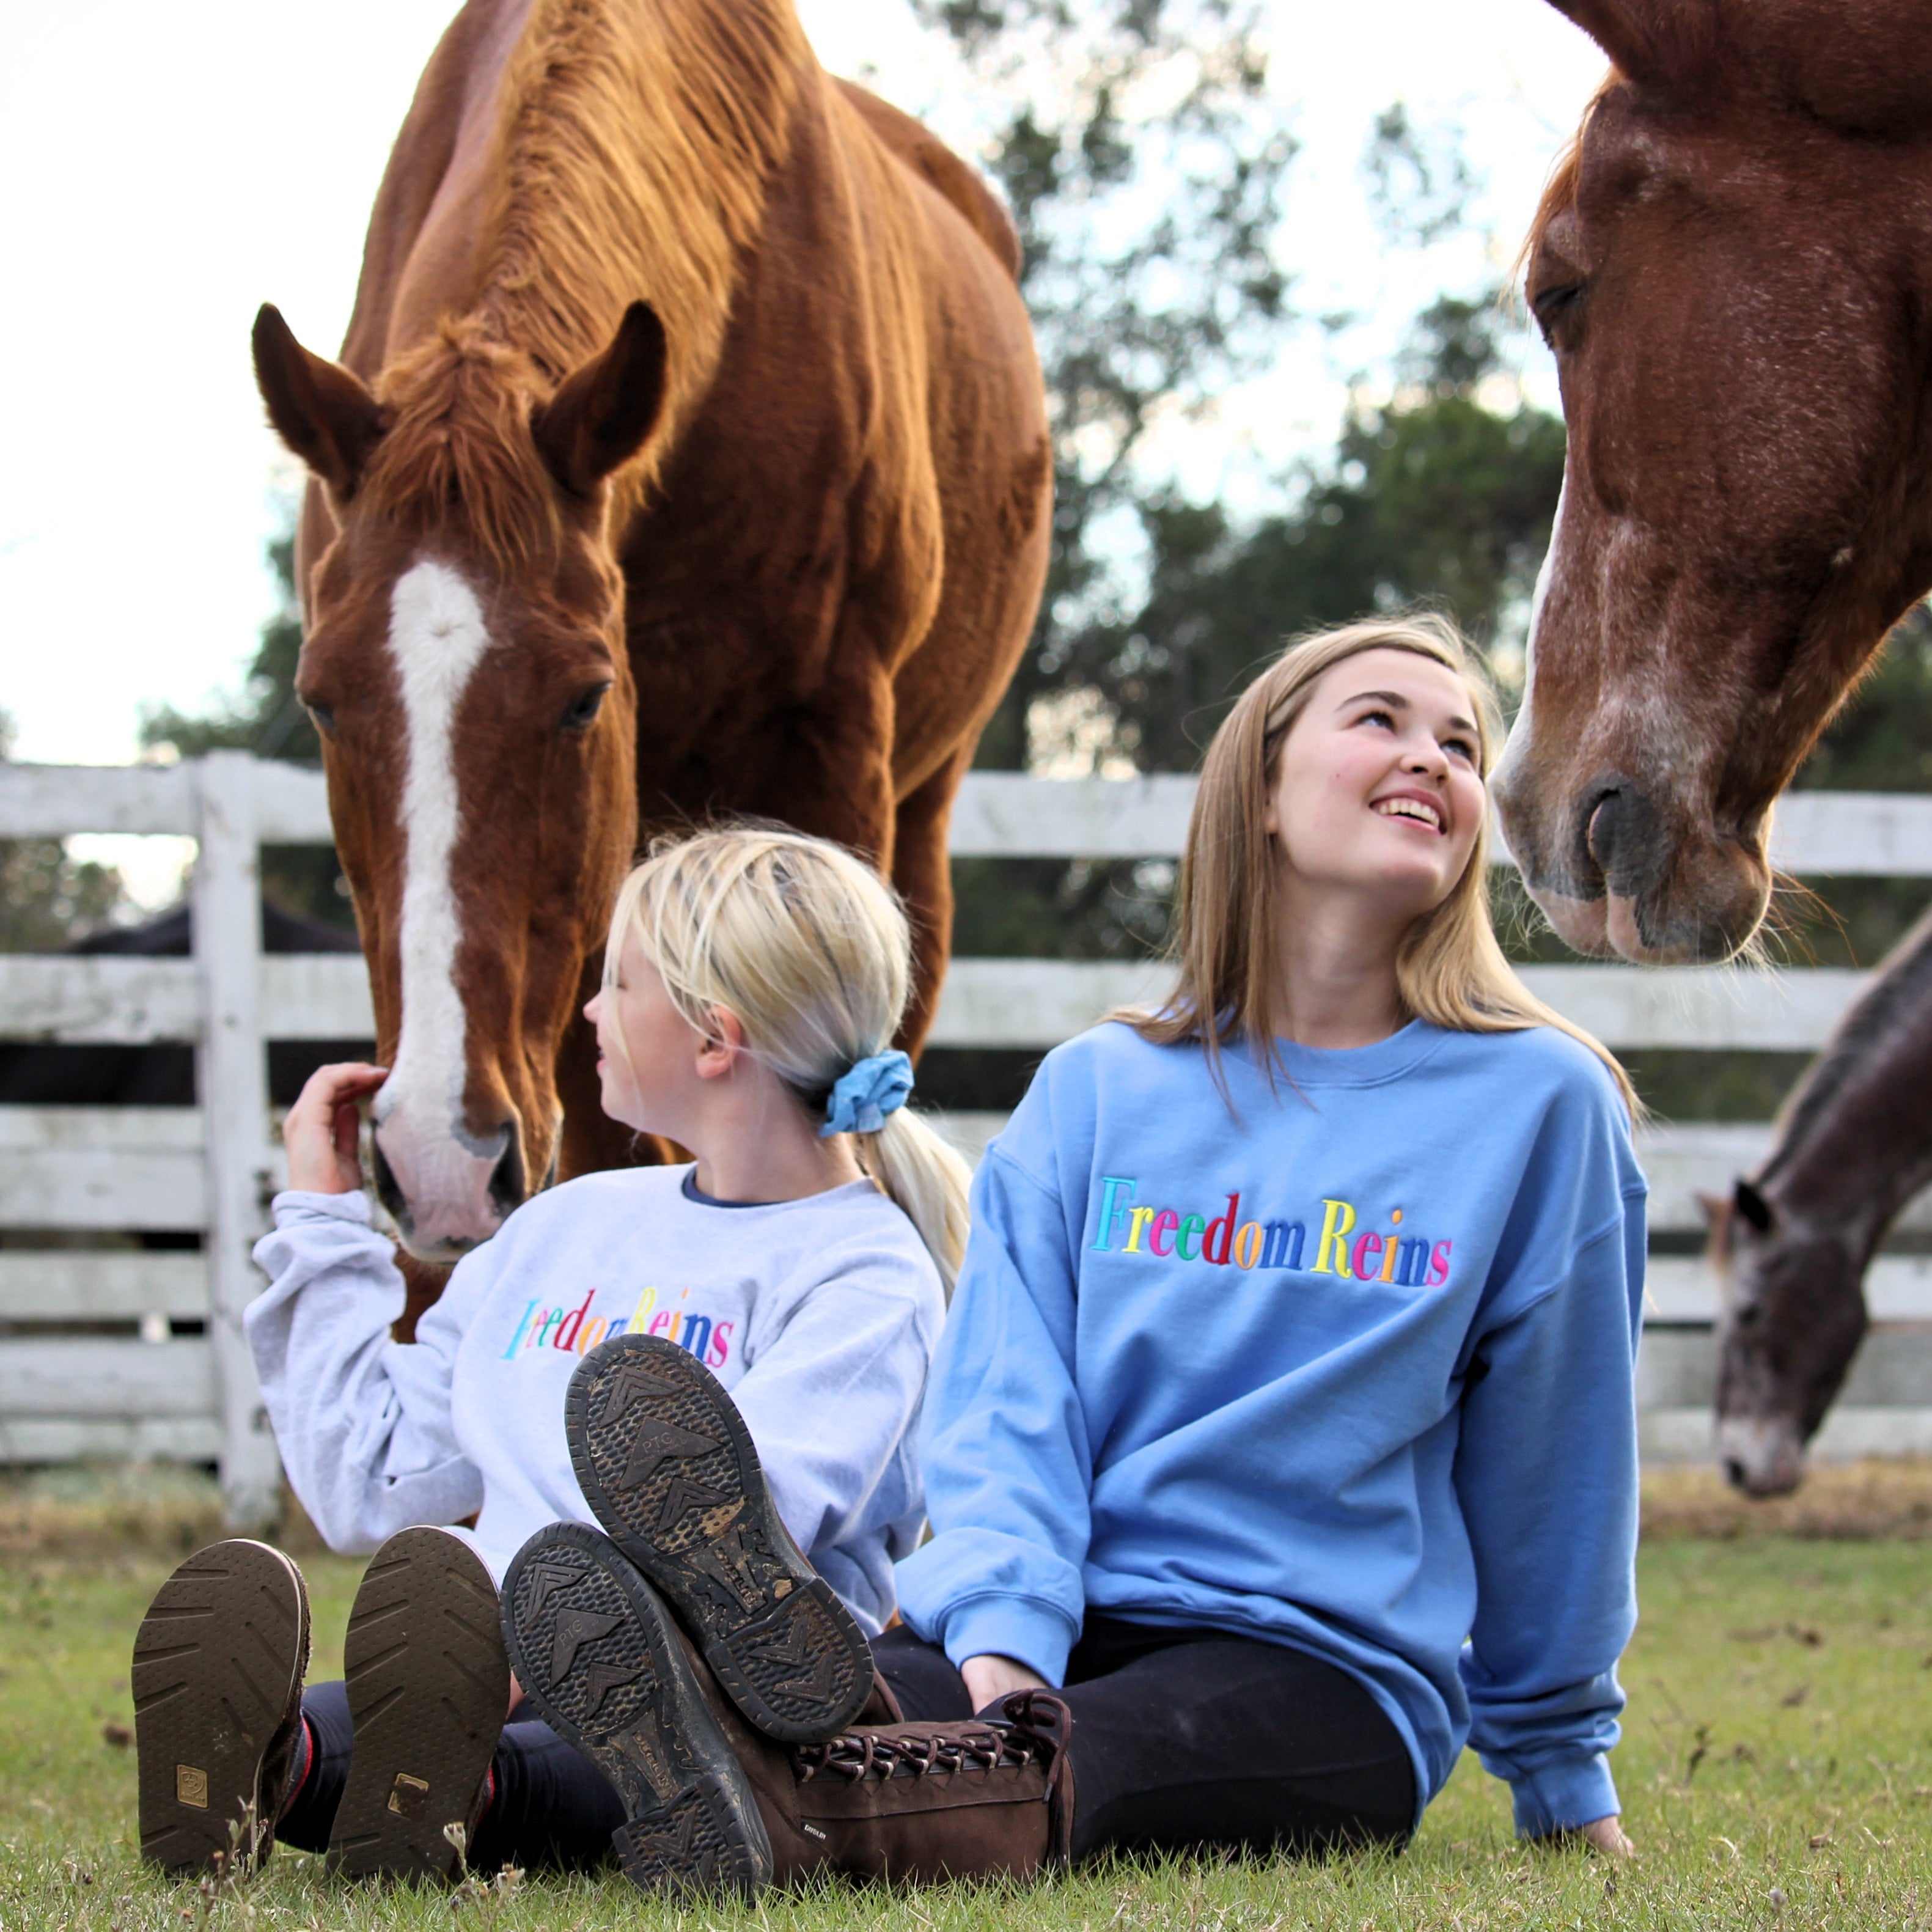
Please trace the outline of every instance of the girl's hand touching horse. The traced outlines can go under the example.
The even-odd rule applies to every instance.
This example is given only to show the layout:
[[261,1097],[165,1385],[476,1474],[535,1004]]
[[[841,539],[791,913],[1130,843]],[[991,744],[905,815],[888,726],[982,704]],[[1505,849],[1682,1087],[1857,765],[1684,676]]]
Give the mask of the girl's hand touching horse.
[[310,1076],[284,1123],[283,1134],[288,1157],[290,1189],[296,1191],[332,1193],[354,1192],[362,1185],[358,1150],[360,1103],[374,1094],[388,1076],[388,1069],[358,1062],[323,1065]]

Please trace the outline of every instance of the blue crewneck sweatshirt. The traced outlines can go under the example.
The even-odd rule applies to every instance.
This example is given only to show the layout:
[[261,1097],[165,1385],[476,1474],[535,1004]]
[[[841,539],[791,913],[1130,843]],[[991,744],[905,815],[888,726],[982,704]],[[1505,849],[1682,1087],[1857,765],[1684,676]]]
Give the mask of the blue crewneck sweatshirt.
[[1634,1627],[1637,1485],[1634,1376],[1645,1252],[1644,1193],[1621,1097],[1595,1057],[1554,1029],[1481,1036],[1414,1023],[1371,1047],[1326,1052],[1286,1045],[1273,1084],[1244,1048],[1224,1052],[1225,1101],[1198,1047],[1151,1046],[1124,1024],[1106,1024],[1054,1051],[978,1172],[969,1248],[929,1384],[920,1438],[932,1538],[896,1570],[905,1621],[953,1659],[1004,1653],[1060,1683],[1086,1607],[1145,1622],[1210,1627],[1292,1644],[1362,1681],[1402,1732],[1415,1761],[1420,1816],[1467,1741],[1513,1789],[1518,1829],[1532,1834],[1577,1826],[1618,1809],[1606,1755],[1618,1737],[1616,1663]]

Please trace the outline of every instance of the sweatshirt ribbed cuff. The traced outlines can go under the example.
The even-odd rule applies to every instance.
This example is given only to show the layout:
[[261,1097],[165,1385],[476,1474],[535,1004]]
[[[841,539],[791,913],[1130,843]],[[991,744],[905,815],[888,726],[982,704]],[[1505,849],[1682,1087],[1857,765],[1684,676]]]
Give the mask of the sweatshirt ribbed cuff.
[[373,1225],[368,1198],[360,1189],[334,1193],[290,1190],[275,1194],[270,1206],[278,1228],[284,1224],[284,1214],[314,1214],[344,1220],[365,1227]]
[[1036,1599],[1007,1595],[990,1595],[970,1599],[953,1607],[946,1617],[944,1648],[956,1669],[969,1658],[984,1654],[1004,1655],[1028,1666],[1052,1685],[1059,1686],[1064,1680],[1067,1658],[1077,1634],[1057,1610]]
[[1576,1829],[1597,1820],[1618,1814],[1621,1809],[1607,1758],[1600,1753],[1586,1756],[1557,1760],[1511,1780],[1515,1825],[1519,1836],[1538,1838],[1558,1832]]

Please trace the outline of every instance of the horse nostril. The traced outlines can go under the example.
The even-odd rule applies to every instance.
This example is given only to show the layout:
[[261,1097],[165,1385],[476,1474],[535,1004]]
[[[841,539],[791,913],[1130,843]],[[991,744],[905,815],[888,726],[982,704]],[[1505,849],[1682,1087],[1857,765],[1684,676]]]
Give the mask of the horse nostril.
[[399,1226],[407,1226],[408,1212],[406,1203],[378,1138],[371,1137],[374,1175],[376,1193],[385,1210]]
[[514,1123],[506,1123],[502,1130],[506,1144],[492,1172],[489,1184],[489,1196],[500,1217],[506,1218],[524,1202],[526,1192],[525,1171],[520,1134]]
[[1616,866],[1618,832],[1623,802],[1618,793],[1612,791],[1599,796],[1593,804],[1586,808],[1585,842],[1599,870],[1607,877]]
[[1747,1472],[1743,1464],[1735,1457],[1726,1457],[1724,1462],[1724,1469],[1726,1480],[1736,1490],[1748,1492],[1748,1485]]

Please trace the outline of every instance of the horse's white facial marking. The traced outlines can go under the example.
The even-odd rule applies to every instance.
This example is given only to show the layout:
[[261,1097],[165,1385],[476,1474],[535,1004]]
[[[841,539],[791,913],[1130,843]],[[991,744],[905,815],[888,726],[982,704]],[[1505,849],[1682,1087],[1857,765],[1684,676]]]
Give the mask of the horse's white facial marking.
[[382,1149],[412,1208],[414,1241],[425,1252],[446,1244],[467,1245],[494,1229],[487,1183],[497,1151],[460,1145],[462,1094],[466,1077],[466,1022],[454,971],[461,933],[450,863],[461,821],[453,740],[456,712],[473,672],[492,641],[480,603],[470,585],[448,566],[427,559],[417,562],[394,586],[388,645],[400,682],[407,736],[407,760],[400,814],[404,860],[400,918],[401,1028],[393,1066],[374,1106]]

